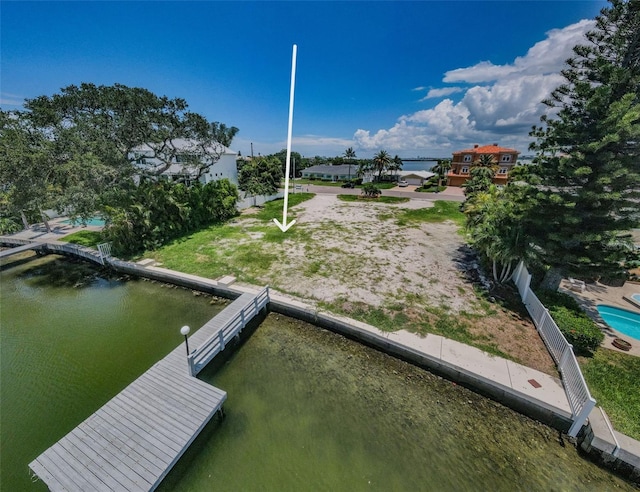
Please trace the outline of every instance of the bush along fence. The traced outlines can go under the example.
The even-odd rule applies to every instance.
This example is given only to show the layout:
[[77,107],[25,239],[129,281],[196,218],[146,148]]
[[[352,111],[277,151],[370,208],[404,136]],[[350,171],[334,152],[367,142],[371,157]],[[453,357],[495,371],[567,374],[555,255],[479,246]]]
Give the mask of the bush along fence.
[[517,287],[522,300],[528,311],[539,333],[556,364],[562,377],[563,384],[571,409],[573,422],[568,432],[569,436],[576,437],[596,403],[589,391],[575,356],[572,345],[568,343],[546,308],[530,288],[531,276],[523,262],[520,262],[514,273],[512,278]]

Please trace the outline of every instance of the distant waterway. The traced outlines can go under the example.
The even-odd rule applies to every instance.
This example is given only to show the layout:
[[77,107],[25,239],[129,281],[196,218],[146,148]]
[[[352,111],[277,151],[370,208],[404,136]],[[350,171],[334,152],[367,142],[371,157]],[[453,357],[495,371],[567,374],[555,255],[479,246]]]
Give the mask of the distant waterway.
[[[250,337],[225,360],[201,373],[201,378],[229,392],[222,423],[214,419],[161,485],[161,491],[182,491],[419,490],[423,491],[532,490],[590,491],[635,490],[631,486],[580,457],[572,445],[560,446],[557,432],[448,381],[322,329],[271,313]],[[164,287],[151,282],[110,279],[52,256],[0,271],[2,319],[1,342],[1,489],[9,491],[47,490],[41,482],[31,484],[27,468],[29,462],[93,412],[181,341],[178,329],[185,323],[197,328],[221,308],[204,297],[194,297],[190,291]]]
[[437,165],[437,161],[403,161],[402,171],[431,171],[432,168]]

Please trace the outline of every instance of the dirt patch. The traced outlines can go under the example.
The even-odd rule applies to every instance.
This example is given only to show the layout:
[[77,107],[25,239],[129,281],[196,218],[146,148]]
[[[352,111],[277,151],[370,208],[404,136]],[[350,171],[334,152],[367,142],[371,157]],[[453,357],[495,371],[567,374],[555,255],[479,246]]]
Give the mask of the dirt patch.
[[[312,199],[292,208],[297,222],[282,242],[254,241],[259,235],[247,237],[255,246],[255,257],[266,254],[281,259],[259,272],[253,272],[257,280],[319,307],[358,317],[382,329],[390,330],[403,328],[422,333],[435,327],[439,318],[447,319],[452,330],[459,329],[463,334],[458,337],[472,337],[479,345],[491,347],[530,367],[555,375],[555,366],[527,315],[511,311],[499,305],[508,295],[504,292],[496,293],[498,303],[493,304],[479,299],[476,289],[478,284],[477,261],[458,231],[458,226],[452,222],[432,223],[405,220],[406,210],[432,207],[434,203],[424,200],[413,200],[399,204],[384,204],[371,201],[342,202],[334,195],[317,195]],[[240,220],[238,225],[248,229],[254,221],[248,217]],[[446,323],[439,322],[440,333],[448,335]]]

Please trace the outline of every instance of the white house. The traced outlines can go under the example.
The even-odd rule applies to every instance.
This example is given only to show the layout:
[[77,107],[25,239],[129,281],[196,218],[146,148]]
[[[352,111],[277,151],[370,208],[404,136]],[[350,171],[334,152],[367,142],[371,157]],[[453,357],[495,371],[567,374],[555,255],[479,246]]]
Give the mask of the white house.
[[318,179],[326,181],[341,181],[355,178],[358,169],[358,165],[350,164],[344,164],[342,165],[316,165],[306,168],[301,171],[302,178],[311,179]]
[[404,180],[410,185],[422,186],[424,183],[426,181],[435,175],[435,173],[428,171],[399,171],[392,173],[398,176],[399,180]]
[[160,174],[173,181],[195,179],[197,175],[197,168],[193,164],[193,156],[202,155],[201,161],[205,164],[215,161],[199,178],[202,183],[206,183],[226,178],[233,184],[238,185],[238,174],[236,160],[239,154],[221,145],[203,148],[195,142],[181,139],[171,140],[171,145],[161,152],[147,144],[141,146],[135,149],[130,157],[138,166],[158,169],[164,167],[168,163],[169,167]]

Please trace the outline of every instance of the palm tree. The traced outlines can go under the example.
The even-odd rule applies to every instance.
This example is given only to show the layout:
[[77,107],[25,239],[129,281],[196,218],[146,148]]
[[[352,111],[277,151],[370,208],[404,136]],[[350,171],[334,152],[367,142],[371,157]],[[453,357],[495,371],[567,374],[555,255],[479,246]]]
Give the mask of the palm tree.
[[374,156],[373,161],[373,169],[378,172],[378,181],[381,181],[382,174],[387,171],[392,161],[390,156],[385,150],[381,150]]
[[437,165],[432,168],[433,173],[434,171],[438,176],[438,189],[442,184],[442,180],[445,179],[448,172],[451,168],[451,160],[447,159],[441,159],[437,161]]
[[503,193],[493,186],[487,191],[478,192],[465,203],[465,213],[467,217],[467,230],[469,231],[471,244],[491,262],[494,280],[501,284],[508,280],[511,276],[514,265],[527,256],[527,243],[521,218],[521,207],[513,201],[512,197],[505,197]]
[[494,168],[497,166],[496,165],[491,154],[484,154],[480,155],[478,160],[473,164],[473,166],[489,168]]
[[356,154],[353,148],[349,147],[350,148],[347,148],[344,154],[345,159],[347,159],[349,163],[348,174],[349,172],[349,181],[351,181],[350,174],[351,176],[351,164],[352,160],[356,158]]
[[402,169],[403,162],[402,162],[401,158],[397,155],[396,155],[391,162],[389,166],[389,170],[394,171],[398,171]]

